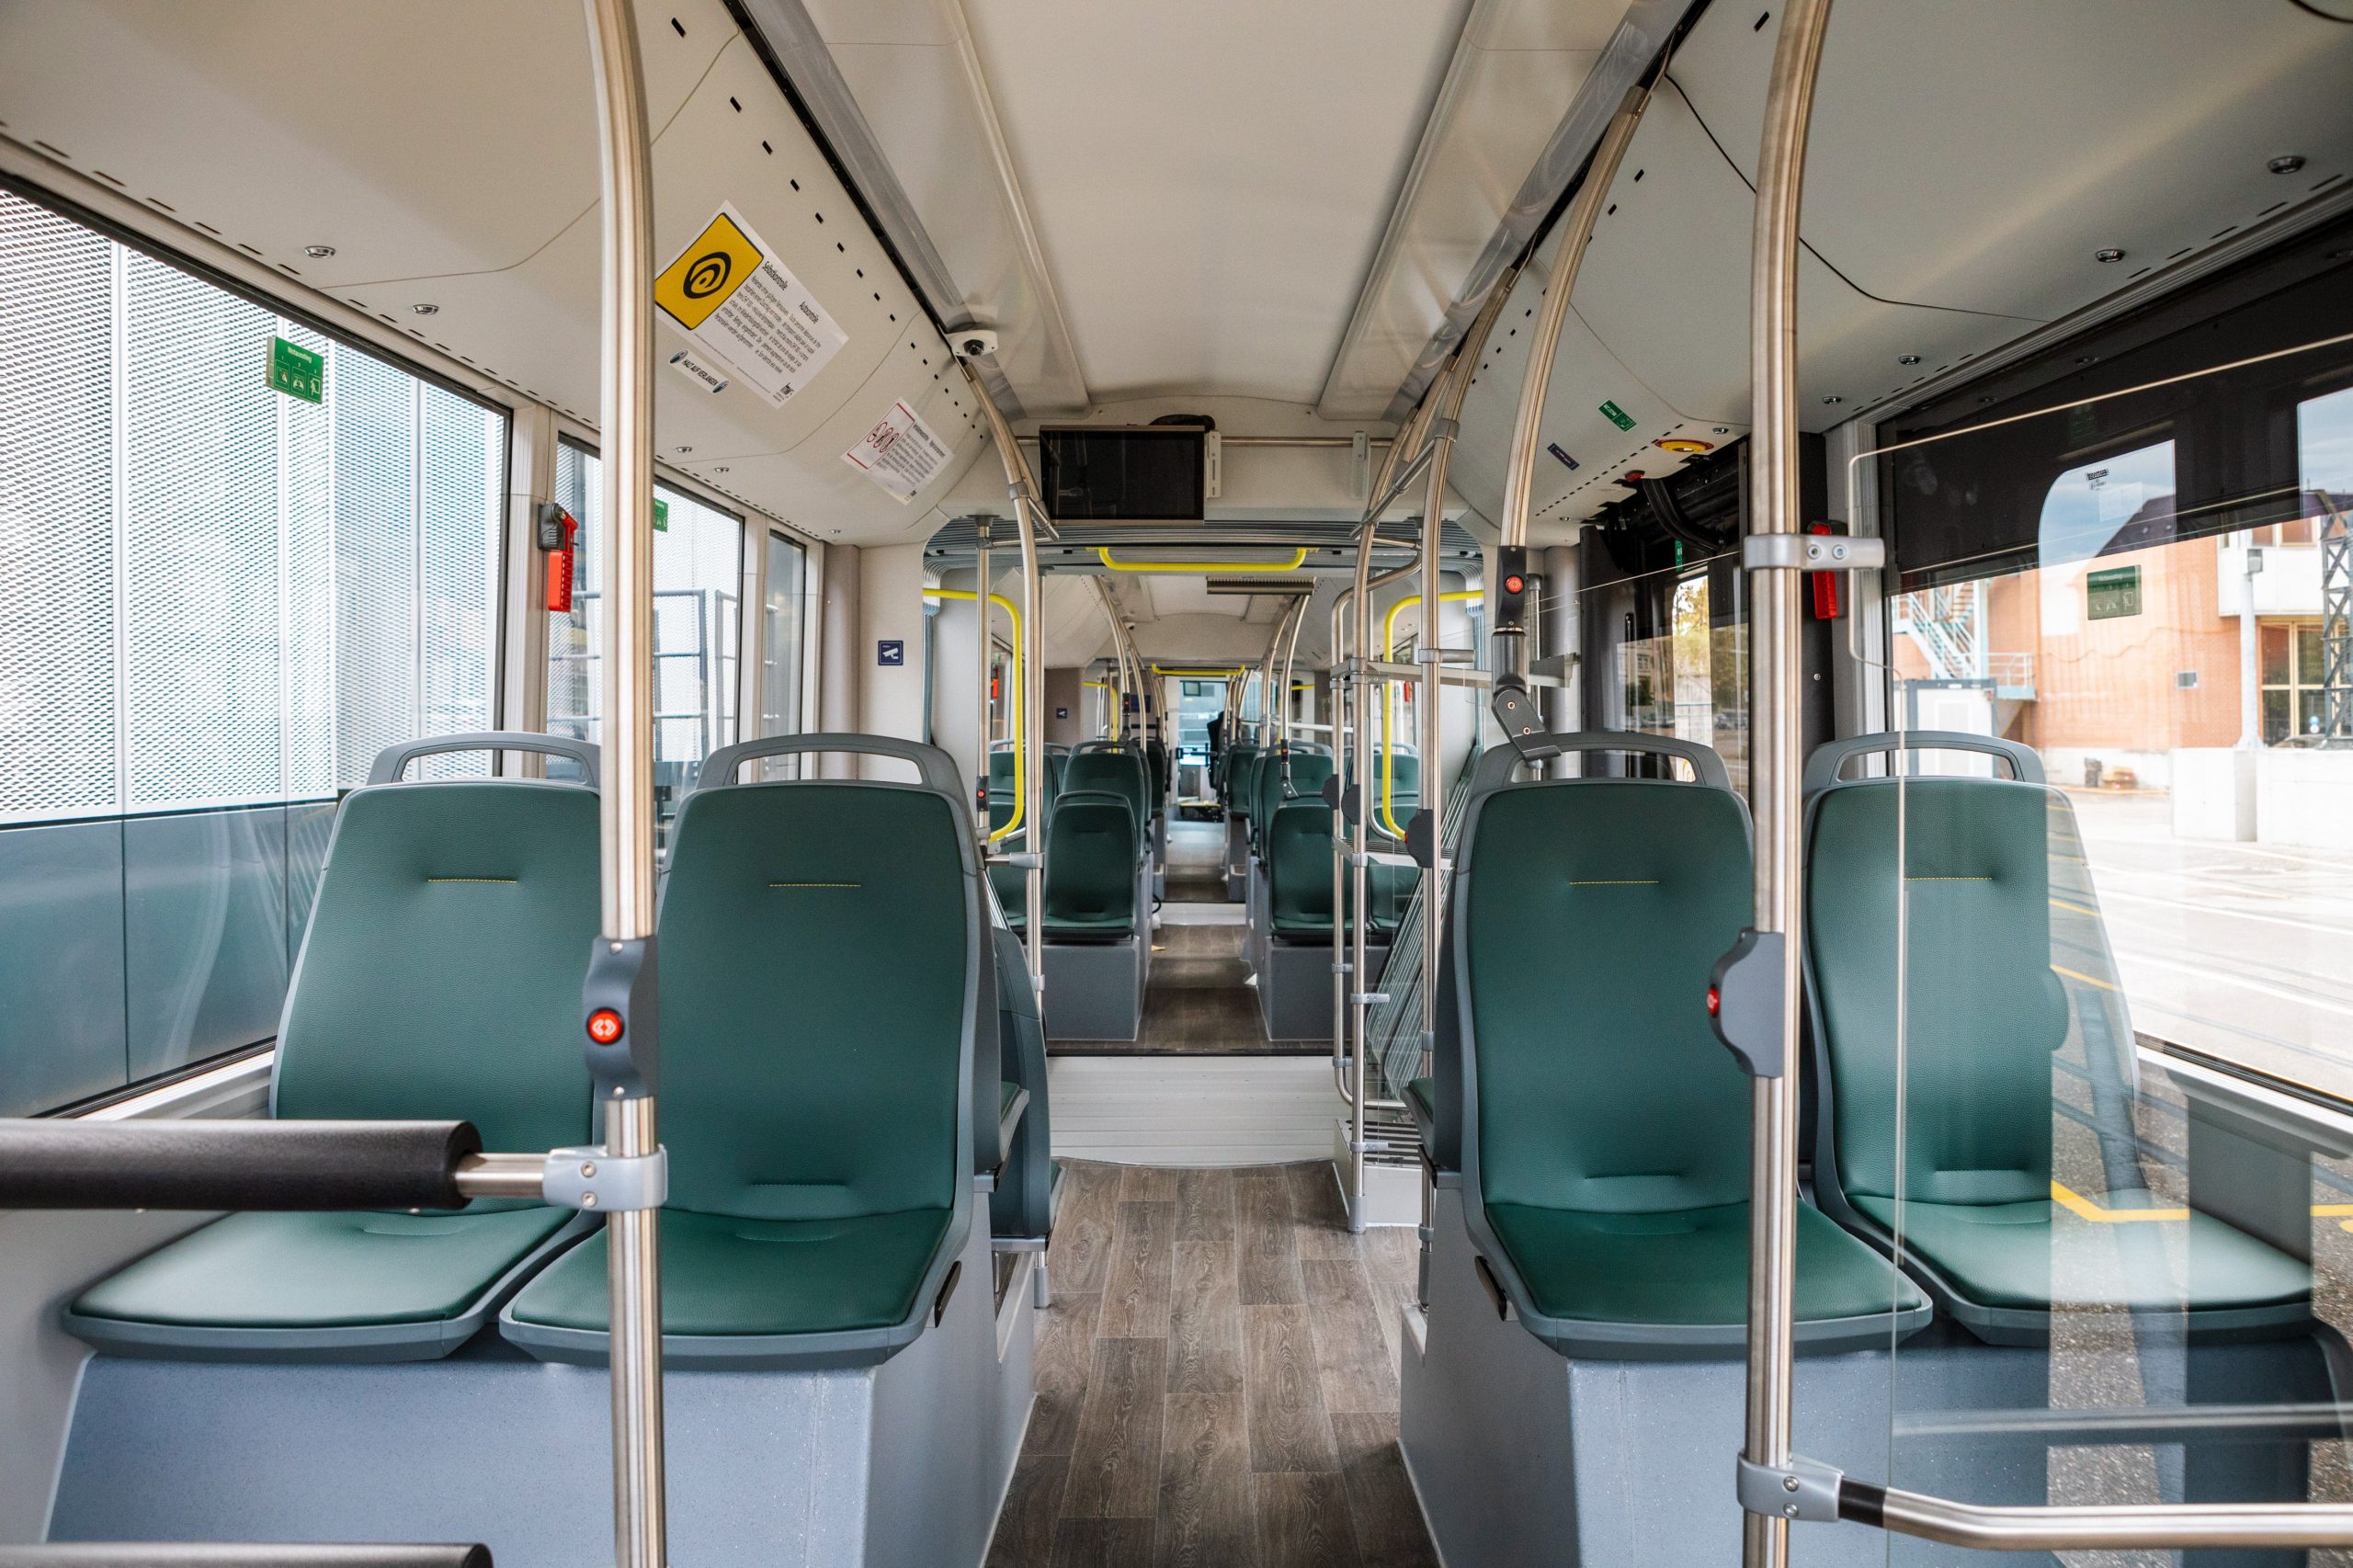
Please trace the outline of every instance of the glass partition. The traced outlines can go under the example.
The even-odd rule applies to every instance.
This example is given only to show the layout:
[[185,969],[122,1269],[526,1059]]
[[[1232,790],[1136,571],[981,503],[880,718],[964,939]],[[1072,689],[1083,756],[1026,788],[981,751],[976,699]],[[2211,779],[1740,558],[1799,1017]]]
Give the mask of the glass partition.
[[[2353,969],[2343,958],[2353,937],[2353,728],[2336,727],[2346,670],[2323,657],[2353,585],[2343,540],[2353,346],[2332,340],[2142,382],[2130,358],[2039,405],[1923,419],[1833,483],[1881,477],[1896,562],[1886,611],[1886,733],[1817,756],[1806,780],[1810,1197],[1882,1273],[1890,1357],[1804,1358],[1805,1324],[1836,1289],[1834,1269],[1799,1266],[1798,1449],[1869,1481],[1971,1504],[2029,1505],[2347,1502],[2353,1258]],[[2064,1554],[2068,1562],[2285,1563],[2344,1559],[2294,1550]],[[1954,1550],[1890,1534],[1889,1562],[1948,1564]]]

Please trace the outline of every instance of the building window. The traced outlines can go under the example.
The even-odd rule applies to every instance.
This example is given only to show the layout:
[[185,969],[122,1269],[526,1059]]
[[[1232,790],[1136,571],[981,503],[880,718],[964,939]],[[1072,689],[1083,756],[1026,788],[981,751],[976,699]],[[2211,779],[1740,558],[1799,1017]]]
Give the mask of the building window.
[[[506,416],[26,199],[0,195],[0,878],[13,892],[0,913],[0,950],[11,955],[10,1004],[0,1015],[0,1115],[21,1115],[108,1091],[271,1038],[331,829],[337,790],[360,783],[379,750],[422,734],[488,729],[494,723]],[[317,358],[317,402],[273,388],[268,378],[275,339]],[[426,773],[483,772],[486,757],[429,758]]]
[[2263,619],[2258,630],[2262,736],[2265,745],[2277,745],[2292,736],[2319,736],[2323,733],[2325,710],[2322,668],[2322,623],[2318,620]]

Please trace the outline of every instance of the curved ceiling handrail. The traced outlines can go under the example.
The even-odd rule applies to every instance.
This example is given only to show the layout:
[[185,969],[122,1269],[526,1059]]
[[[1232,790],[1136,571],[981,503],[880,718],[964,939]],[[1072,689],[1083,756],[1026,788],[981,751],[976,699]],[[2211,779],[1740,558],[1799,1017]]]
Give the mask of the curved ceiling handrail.
[[1098,547],[1095,553],[1107,569],[1116,572],[1144,573],[1286,573],[1299,570],[1304,563],[1309,552],[1306,547],[1294,548],[1288,564],[1266,562],[1179,561],[1127,562],[1116,559],[1110,547]]

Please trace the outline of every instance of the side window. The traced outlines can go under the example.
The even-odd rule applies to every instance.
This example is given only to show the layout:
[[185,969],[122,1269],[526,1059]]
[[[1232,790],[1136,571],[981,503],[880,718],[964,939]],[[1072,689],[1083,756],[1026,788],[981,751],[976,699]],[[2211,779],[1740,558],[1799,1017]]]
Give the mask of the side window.
[[[0,1012],[0,1115],[48,1109],[267,1040],[273,1033],[342,788],[358,783],[382,746],[422,734],[489,728],[494,718],[506,417],[18,197],[0,196],[0,946],[11,1003]],[[434,759],[441,773],[483,770],[485,757]]]
[[[745,530],[741,518],[657,483],[654,558],[655,789],[658,813],[665,827],[709,752],[735,739],[742,554]],[[572,610],[549,613],[548,729],[595,742],[599,739],[599,682],[604,592],[597,574],[603,527],[598,458],[592,450],[567,440],[558,451],[556,498],[580,523],[578,563]]]

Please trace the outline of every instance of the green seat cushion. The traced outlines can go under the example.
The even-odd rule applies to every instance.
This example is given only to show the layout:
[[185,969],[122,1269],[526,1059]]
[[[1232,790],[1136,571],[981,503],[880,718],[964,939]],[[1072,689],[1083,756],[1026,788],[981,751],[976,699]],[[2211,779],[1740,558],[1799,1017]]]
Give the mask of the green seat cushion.
[[1429,1077],[1420,1077],[1410,1080],[1405,1086],[1404,1096],[1412,1108],[1425,1122],[1435,1119],[1435,1097],[1434,1080]]
[[[1597,1213],[1490,1202],[1486,1216],[1540,1312],[1548,1317],[1576,1323],[1733,1327],[1745,1323],[1750,1210],[1745,1202],[1670,1211]],[[1809,1206],[1797,1210],[1796,1319],[1801,1324],[1920,1311],[1926,1299],[1881,1256]]]
[[71,1310],[83,1317],[202,1328],[301,1329],[445,1321],[460,1316],[513,1267],[570,1219],[568,1211],[537,1206],[476,1213],[343,1212],[233,1214],[152,1254],[85,1292]]
[[[663,1326],[665,1336],[769,1337],[891,1327],[906,1320],[950,1218],[947,1210],[924,1210],[824,1220],[750,1220],[666,1209],[660,1218]],[[516,1323],[601,1334],[608,1329],[606,1233],[601,1230],[564,1254],[527,1286],[507,1310]]]
[[[2301,1305],[2311,1299],[2310,1267],[2216,1218],[2192,1210],[2185,1219],[2082,1223],[2084,1251],[2071,1254],[2068,1272],[2086,1299],[2117,1307],[2193,1312]],[[2048,1311],[2052,1303],[2052,1261],[2054,1248],[2074,1245],[2066,1221],[2055,1235],[2051,1200],[1972,1205],[1906,1201],[1902,1205],[1902,1233],[1906,1249],[1938,1271],[1969,1302],[1990,1307]],[[1893,1232],[1898,1205],[1885,1198],[1860,1195],[1852,1199],[1858,1210]],[[2112,1210],[2161,1207],[2146,1194],[2102,1197],[2101,1207]],[[2154,1244],[2124,1245],[2143,1236]]]

